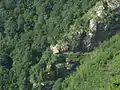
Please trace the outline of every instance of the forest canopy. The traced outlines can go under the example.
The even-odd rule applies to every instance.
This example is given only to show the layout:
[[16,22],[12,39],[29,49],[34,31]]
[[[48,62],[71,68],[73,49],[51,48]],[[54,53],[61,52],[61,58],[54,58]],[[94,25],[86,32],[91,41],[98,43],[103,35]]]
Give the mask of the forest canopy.
[[[96,20],[104,21],[106,23],[100,24],[106,27],[104,31],[96,32],[94,40],[92,37],[92,40],[100,42],[100,46],[93,48],[88,51],[84,46],[83,41],[88,44],[90,38],[87,37],[87,34],[91,34],[90,29],[88,23],[90,22],[89,18],[94,16],[94,7],[99,0],[0,0],[0,90],[88,90],[92,89],[99,90],[97,89],[115,90],[120,88],[119,71],[119,66],[120,68],[119,62],[120,38],[119,34],[113,37],[112,36],[119,32],[120,17],[113,14],[115,10],[111,11],[106,5],[106,3],[102,4],[106,7],[104,12],[108,14],[105,16],[103,15],[105,19],[101,20],[101,18],[95,17]],[[54,46],[58,43],[61,44],[60,49],[63,45],[61,43],[64,41],[68,46],[66,52],[61,52],[58,54],[54,54],[50,47]],[[93,16],[90,16],[88,13],[92,11]],[[82,34],[80,37],[79,34],[82,28]],[[106,33],[104,38],[103,33]],[[84,38],[84,41],[80,40]],[[105,42],[103,42],[105,38]]]

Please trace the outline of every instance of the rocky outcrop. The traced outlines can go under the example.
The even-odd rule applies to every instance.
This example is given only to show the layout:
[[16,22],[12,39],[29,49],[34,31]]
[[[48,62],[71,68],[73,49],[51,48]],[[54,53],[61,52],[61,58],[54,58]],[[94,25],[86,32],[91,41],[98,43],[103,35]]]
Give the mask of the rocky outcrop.
[[64,43],[60,41],[59,40],[58,44],[57,44],[54,46],[51,45],[50,48],[53,52],[53,54],[57,54],[61,52],[67,51],[69,47],[68,48],[68,44],[64,42]]
[[75,51],[80,50],[78,51],[85,50],[89,51],[93,49],[94,49],[94,47],[98,46],[107,36],[106,27],[107,29],[106,17],[108,17],[109,13],[109,10],[115,10],[115,14],[118,15],[120,15],[120,0],[105,0],[97,2],[95,6],[88,11],[82,18],[83,21],[87,23],[88,23],[88,27],[87,25],[83,26],[80,25],[75,23],[76,24],[71,25],[69,30],[70,32],[65,34],[63,37],[63,40],[58,41],[58,43],[54,46],[51,47],[51,49],[55,55],[56,54],[62,52],[71,51]]
[[96,32],[97,30],[97,21],[95,19],[91,19],[89,25],[89,27],[92,32]]
[[53,54],[56,54],[60,52],[60,49],[58,48],[58,44],[57,44],[54,46],[51,45],[50,47],[53,52]]
[[112,10],[113,10],[120,7],[120,0],[105,0],[103,1],[107,2],[108,7]]

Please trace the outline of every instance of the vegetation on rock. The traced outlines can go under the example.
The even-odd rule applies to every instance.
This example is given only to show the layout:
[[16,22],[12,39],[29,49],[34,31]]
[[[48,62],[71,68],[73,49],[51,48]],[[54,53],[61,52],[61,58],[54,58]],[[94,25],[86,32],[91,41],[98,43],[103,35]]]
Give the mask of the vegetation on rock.
[[120,88],[119,83],[119,60],[120,38],[119,34],[115,33],[119,33],[120,23],[120,9],[119,0],[111,1],[115,3],[110,3],[110,0],[48,0],[0,0],[0,90],[88,90],[93,89],[97,90],[102,89],[111,90],[116,90]]

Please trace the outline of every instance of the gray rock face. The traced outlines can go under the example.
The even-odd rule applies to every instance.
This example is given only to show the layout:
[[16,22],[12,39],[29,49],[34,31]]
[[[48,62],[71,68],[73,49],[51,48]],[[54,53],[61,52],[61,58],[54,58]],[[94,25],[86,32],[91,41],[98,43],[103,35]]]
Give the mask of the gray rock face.
[[116,15],[120,15],[120,7],[119,7],[115,10],[116,14],[115,12]]
[[91,19],[89,25],[89,27],[92,32],[96,32],[97,28],[97,21],[95,19]]
[[[105,32],[106,32],[106,27],[107,25],[103,22],[99,22],[101,21],[94,23],[93,27],[94,26],[95,27],[94,32],[92,28],[91,30],[91,33],[88,34],[89,39],[88,37],[87,41],[88,41],[86,45],[87,47],[87,49],[88,51],[94,49],[97,45],[98,47],[99,43],[103,41],[106,37],[104,36],[107,36]],[[89,43],[88,44],[88,42],[89,42]]]
[[[108,14],[109,16],[109,10],[113,10],[116,12],[114,13],[120,17],[120,0],[105,0],[97,2],[95,6],[88,11],[82,18],[84,21],[89,22],[88,26],[81,26],[77,24],[76,23],[70,26],[70,30],[68,31],[71,31],[63,36],[63,38],[65,39],[61,40],[60,45],[59,42],[56,46],[52,47],[51,46],[51,50],[52,50],[54,54],[62,52],[70,51],[74,51],[73,52],[85,50],[90,51],[94,49],[95,47],[99,45],[99,43],[100,43],[107,38],[108,32],[106,31],[108,26],[105,21],[106,21],[106,18]],[[106,9],[105,11],[106,7],[109,9],[108,12]],[[117,21],[120,19],[118,18],[116,18],[116,22]],[[88,28],[85,28],[86,27]]]
[[120,0],[103,0],[107,2],[108,6],[111,10],[113,10],[119,7],[120,7]]
[[50,47],[53,52],[53,54],[56,54],[60,52],[60,51],[57,44],[54,46],[51,45]]

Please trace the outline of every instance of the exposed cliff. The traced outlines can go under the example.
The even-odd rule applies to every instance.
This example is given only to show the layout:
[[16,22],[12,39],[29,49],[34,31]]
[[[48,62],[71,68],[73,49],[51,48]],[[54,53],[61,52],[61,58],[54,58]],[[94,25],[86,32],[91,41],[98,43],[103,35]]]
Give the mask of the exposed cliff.
[[[70,26],[69,31],[69,32],[64,34],[61,41],[60,39],[57,44],[54,46],[51,47],[55,48],[56,48],[57,51],[58,49],[57,53],[69,51],[77,52],[78,51],[88,51],[92,50],[102,42],[109,37],[108,33],[112,32],[109,30],[108,32],[109,25],[108,21],[109,23],[110,18],[112,18],[116,19],[118,16],[115,15],[120,14],[120,8],[119,10],[120,5],[120,1],[118,0],[111,0],[113,1],[108,0],[105,0],[97,2],[95,6],[94,6],[85,14],[83,16],[79,21],[77,19],[76,22],[72,25]],[[82,25],[78,23],[76,23],[80,21],[85,23],[87,23]],[[51,48],[51,49],[55,55],[56,51]]]

